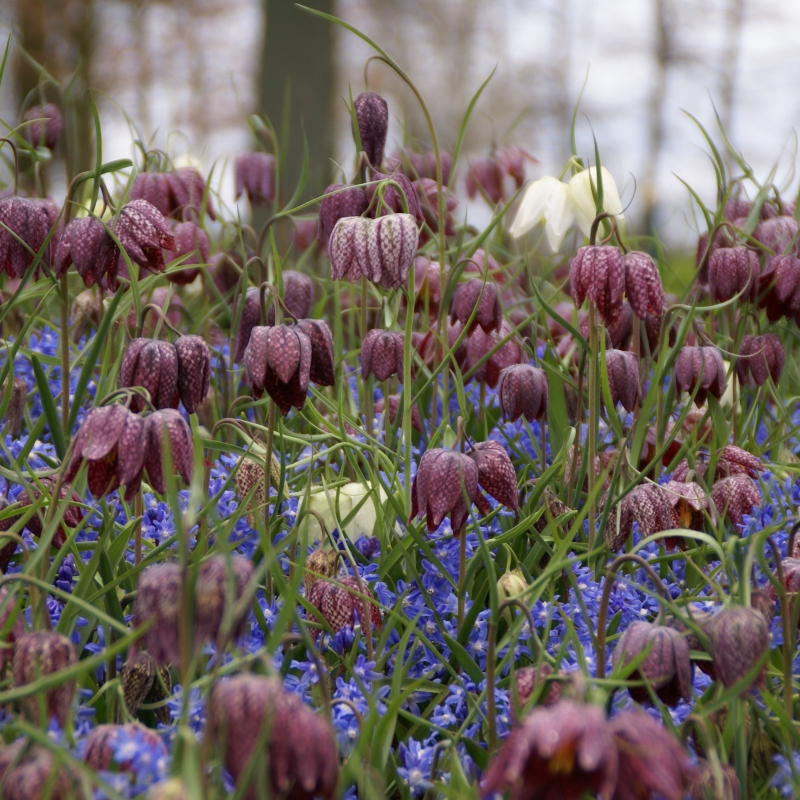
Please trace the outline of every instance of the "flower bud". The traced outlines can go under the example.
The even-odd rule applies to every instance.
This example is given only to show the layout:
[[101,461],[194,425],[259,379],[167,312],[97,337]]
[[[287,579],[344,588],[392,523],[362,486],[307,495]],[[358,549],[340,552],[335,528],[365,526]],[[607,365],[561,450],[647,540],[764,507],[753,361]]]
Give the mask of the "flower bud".
[[521,569],[518,568],[511,571],[504,573],[497,582],[498,597],[501,603],[505,600],[517,597],[529,587],[522,573]]
[[353,104],[362,150],[365,154],[371,167],[375,170],[379,170],[382,164],[389,123],[388,104],[384,98],[373,92],[364,92],[356,97]]
[[22,132],[25,139],[33,148],[43,146],[51,150],[55,149],[63,128],[63,118],[60,110],[55,104],[50,103],[43,105],[34,105],[25,113],[24,120],[27,124],[23,127]]
[[[73,644],[67,637],[53,631],[27,633],[17,640],[12,662],[13,684],[16,689],[76,664],[78,660]],[[62,729],[66,726],[76,688],[76,684],[74,678],[44,692],[45,706],[47,717],[56,716]],[[40,705],[37,695],[29,695],[20,701],[22,712],[37,725],[45,724],[39,717]]]
[[208,345],[202,337],[197,335],[184,335],[177,338],[174,344],[174,348],[177,358],[177,390],[181,401],[189,414],[195,413],[200,405],[204,402],[210,388],[211,355]]
[[[520,708],[524,707],[532,696],[539,688],[553,673],[553,668],[549,663],[544,662],[538,667],[525,667],[515,670],[515,681]],[[549,707],[554,705],[560,700],[562,693],[562,684],[557,681],[552,681],[543,693],[539,694],[539,701],[542,706]]]
[[325,578],[332,578],[336,573],[337,552],[332,550],[326,550],[320,547],[307,556],[305,563],[305,570],[303,579],[306,596],[308,597],[313,584]]

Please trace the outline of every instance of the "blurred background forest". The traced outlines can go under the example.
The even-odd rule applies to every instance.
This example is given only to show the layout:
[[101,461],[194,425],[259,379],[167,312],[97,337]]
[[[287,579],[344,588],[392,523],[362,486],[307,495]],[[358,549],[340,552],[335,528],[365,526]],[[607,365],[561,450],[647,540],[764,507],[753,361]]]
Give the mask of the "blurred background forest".
[[[560,173],[569,155],[569,125],[574,106],[585,82],[577,128],[579,152],[591,154],[593,133],[627,203],[633,197],[628,216],[638,231],[656,231],[674,247],[694,246],[696,226],[680,176],[713,204],[714,177],[700,133],[681,108],[715,130],[714,105],[729,137],[763,179],[779,158],[776,182],[794,188],[795,126],[800,110],[799,4],[770,0],[348,0],[307,0],[308,4],[340,16],[378,41],[411,75],[430,104],[443,146],[452,149],[468,100],[495,67],[495,73],[474,114],[466,142],[467,156],[488,155],[494,145],[518,144],[540,161],[528,168],[528,178]],[[311,151],[309,191],[318,194],[334,178],[337,163],[352,171],[352,145],[345,99],[364,90],[363,66],[371,51],[356,36],[303,13],[287,0],[6,0],[0,7],[0,36],[12,34],[61,84],[73,110],[67,158],[69,173],[91,166],[94,150],[92,116],[85,89],[92,88],[102,119],[104,159],[132,157],[134,135],[177,156],[188,153],[200,159],[206,174],[216,164],[213,182],[226,202],[233,204],[232,159],[236,152],[255,147],[247,122],[248,114],[264,111],[279,128],[284,117],[289,121],[287,188],[292,186],[300,168],[303,134]],[[413,96],[385,67],[372,64],[369,87],[386,95],[392,115],[388,152],[406,143],[426,149],[427,133]],[[15,45],[0,92],[0,116],[5,125],[17,124],[20,107],[53,98],[53,89],[39,86],[39,73]],[[479,199],[467,204],[462,175],[454,189],[469,219],[480,225],[490,212]],[[68,168],[55,166],[51,194],[63,194]]]

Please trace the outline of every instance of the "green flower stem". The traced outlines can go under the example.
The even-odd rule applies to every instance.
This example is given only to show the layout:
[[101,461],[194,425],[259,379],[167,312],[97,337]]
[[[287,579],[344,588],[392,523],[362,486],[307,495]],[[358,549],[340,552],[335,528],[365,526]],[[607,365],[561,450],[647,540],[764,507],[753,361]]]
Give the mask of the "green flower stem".
[[[595,468],[596,447],[598,428],[598,338],[597,311],[594,301],[589,300],[589,318],[588,322],[589,330],[590,360],[589,381],[588,426],[588,439],[587,443],[588,459],[587,469],[588,479],[589,508],[588,517],[589,524],[588,537],[588,551],[592,550],[594,546],[596,530],[596,502],[594,490],[597,478]],[[577,441],[576,447],[580,446]]]
[[69,421],[70,368],[69,359],[69,297],[68,278],[66,273],[60,278],[61,300],[61,317],[60,322],[61,330],[60,334],[62,385],[62,424],[64,435],[67,440],[71,437],[71,433],[68,429]]
[[[403,347],[403,421],[404,461],[404,497],[406,514],[410,516],[412,504],[411,498],[412,426],[412,411],[413,405],[411,370],[413,354],[412,341],[413,322],[415,299],[415,266],[413,260],[409,270],[407,286],[408,286],[407,307]],[[385,408],[388,408],[388,399],[384,398]],[[433,395],[434,409],[436,392],[434,390]]]

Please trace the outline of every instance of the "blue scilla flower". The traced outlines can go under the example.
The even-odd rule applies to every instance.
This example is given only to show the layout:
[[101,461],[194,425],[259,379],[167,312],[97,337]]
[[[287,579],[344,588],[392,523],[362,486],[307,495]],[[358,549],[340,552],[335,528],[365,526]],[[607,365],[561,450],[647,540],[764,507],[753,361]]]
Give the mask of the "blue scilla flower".
[[64,591],[71,593],[73,585],[74,577],[77,571],[75,567],[74,558],[72,554],[68,554],[63,560],[58,570],[54,583],[56,587]]
[[781,797],[788,798],[796,798],[800,792],[800,753],[796,752],[791,752],[788,757],[783,753],[775,755],[774,759],[777,769],[770,783],[770,785],[778,791]]
[[407,744],[400,743],[398,752],[402,766],[397,768],[401,778],[415,796],[419,796],[433,786],[430,780],[435,746],[425,746],[420,742],[410,738]]

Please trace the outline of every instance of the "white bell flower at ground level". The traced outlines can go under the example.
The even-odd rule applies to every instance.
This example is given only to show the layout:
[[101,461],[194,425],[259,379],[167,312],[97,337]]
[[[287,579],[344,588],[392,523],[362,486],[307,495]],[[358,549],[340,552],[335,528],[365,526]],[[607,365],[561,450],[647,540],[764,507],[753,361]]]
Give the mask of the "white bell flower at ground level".
[[[597,189],[597,170],[595,166],[577,173],[567,184],[551,176],[546,176],[532,183],[525,193],[516,216],[510,230],[512,237],[518,238],[526,234],[538,223],[543,222],[549,245],[553,251],[557,251],[570,227],[576,222],[584,235],[588,236],[596,213],[596,204],[592,189]],[[600,171],[603,187],[603,210],[615,216],[618,222],[624,221],[622,205],[617,187],[611,175],[606,168],[601,166]]]

